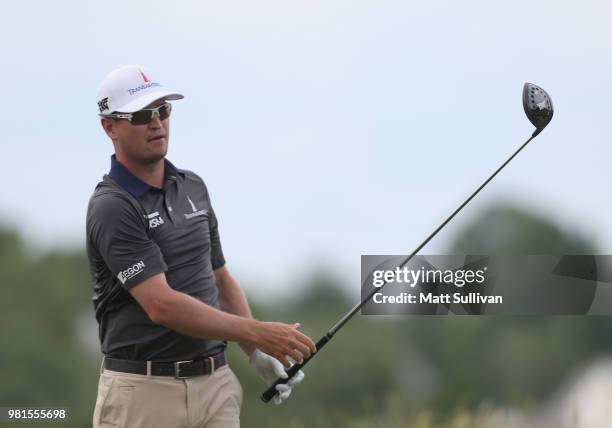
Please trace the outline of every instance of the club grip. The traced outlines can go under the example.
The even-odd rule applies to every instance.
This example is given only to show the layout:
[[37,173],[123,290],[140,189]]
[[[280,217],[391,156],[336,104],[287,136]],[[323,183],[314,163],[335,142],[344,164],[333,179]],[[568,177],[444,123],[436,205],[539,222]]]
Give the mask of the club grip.
[[279,378],[271,385],[261,395],[261,400],[266,403],[270,401],[278,392],[275,387],[280,384],[284,384],[288,382],[301,368],[305,364],[306,360],[302,364],[296,363],[290,368],[284,371],[288,374],[287,378]]
[[278,392],[275,387],[280,384],[285,384],[303,367],[316,355],[317,355],[321,348],[330,340],[332,336],[328,333],[320,339],[316,344],[317,352],[309,357],[304,359],[302,363],[297,363],[284,371],[287,373],[287,378],[279,378],[262,393],[260,397],[264,403],[268,403]]

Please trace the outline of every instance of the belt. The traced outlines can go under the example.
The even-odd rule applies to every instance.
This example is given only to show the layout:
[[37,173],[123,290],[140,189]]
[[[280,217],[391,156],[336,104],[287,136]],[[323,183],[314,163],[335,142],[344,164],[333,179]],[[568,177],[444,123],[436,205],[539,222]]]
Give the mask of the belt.
[[183,361],[169,362],[155,362],[126,360],[104,357],[104,367],[109,370],[136,374],[141,374],[145,375],[149,374],[146,366],[150,365],[150,375],[161,376],[171,376],[180,379],[196,376],[212,374],[216,369],[225,365],[226,361],[224,351],[216,355],[199,359]]

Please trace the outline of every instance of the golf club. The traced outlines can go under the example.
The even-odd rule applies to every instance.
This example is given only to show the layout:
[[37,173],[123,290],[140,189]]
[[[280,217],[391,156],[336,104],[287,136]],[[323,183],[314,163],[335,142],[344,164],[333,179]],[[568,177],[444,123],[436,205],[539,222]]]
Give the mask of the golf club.
[[[525,83],[523,89],[523,106],[528,119],[536,128],[531,137],[524,143],[472,194],[401,263],[398,268],[403,268],[442,228],[474,198],[532,139],[533,139],[546,127],[553,117],[553,106],[549,95],[539,86],[529,83]],[[375,293],[379,292],[388,282],[384,282],[381,286],[371,292],[364,300],[359,303],[327,331],[323,337],[316,344],[317,352],[301,362],[295,364],[285,371],[288,375],[286,379],[278,379],[263,392],[261,396],[262,401],[268,402],[277,394],[276,385],[285,383],[290,379],[316,355],[349,320],[372,298]]]

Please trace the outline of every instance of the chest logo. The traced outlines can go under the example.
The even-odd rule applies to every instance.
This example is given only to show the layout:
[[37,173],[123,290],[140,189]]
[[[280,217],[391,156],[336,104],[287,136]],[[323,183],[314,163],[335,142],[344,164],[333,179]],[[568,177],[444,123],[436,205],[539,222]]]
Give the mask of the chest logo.
[[191,213],[186,213],[184,214],[186,219],[190,219],[197,216],[203,216],[207,215],[208,211],[207,209],[198,210],[192,200],[187,196],[188,201],[191,206],[193,212]]
[[155,228],[164,224],[164,220],[163,219],[160,215],[158,211],[152,213],[147,215],[147,216],[149,223],[149,228],[151,229]]

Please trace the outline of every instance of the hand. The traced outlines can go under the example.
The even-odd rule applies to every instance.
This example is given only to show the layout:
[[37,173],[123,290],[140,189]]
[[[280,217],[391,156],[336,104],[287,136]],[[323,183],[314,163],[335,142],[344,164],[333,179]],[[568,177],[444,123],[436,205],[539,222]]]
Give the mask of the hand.
[[[288,376],[284,369],[283,364],[279,361],[271,356],[257,349],[250,356],[249,362],[268,385],[272,384],[279,378],[286,379]],[[293,386],[301,382],[305,375],[300,369],[286,384],[280,384],[275,387],[278,392],[273,399],[274,403],[279,405],[290,396]],[[288,357],[289,361],[293,364],[296,362],[290,357]]]
[[256,348],[280,361],[288,369],[291,365],[287,357],[291,357],[295,361],[301,362],[304,358],[308,358],[312,353],[316,352],[316,347],[314,343],[310,338],[299,331],[300,324],[287,324],[276,322],[257,322],[253,344]]

